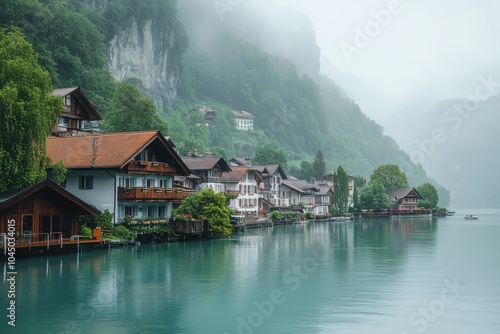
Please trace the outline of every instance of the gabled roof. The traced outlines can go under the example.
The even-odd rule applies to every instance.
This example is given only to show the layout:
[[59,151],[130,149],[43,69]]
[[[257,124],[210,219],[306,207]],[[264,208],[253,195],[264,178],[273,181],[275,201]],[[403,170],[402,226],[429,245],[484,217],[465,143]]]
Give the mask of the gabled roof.
[[241,166],[251,166],[251,160],[248,158],[233,158],[229,160],[229,164]]
[[157,142],[164,148],[172,159],[169,163],[176,168],[178,175],[189,175],[190,171],[174,150],[175,145],[169,137],[165,137],[158,131],[140,131],[136,132],[128,132],[96,134],[85,136],[63,137],[51,137],[47,139],[46,144],[47,155],[53,162],[62,161],[67,169],[121,169],[152,143]]
[[257,165],[251,166],[258,171],[263,174],[273,175],[278,173],[281,175],[282,179],[286,179],[288,178],[280,164],[272,164],[268,165]]
[[333,191],[331,187],[325,186],[318,186],[316,187],[320,190],[314,195],[321,196],[327,196],[329,194],[333,194]]
[[192,157],[184,156],[180,159],[187,165],[190,170],[194,171],[209,170],[218,168],[224,172],[230,172],[231,169],[225,160],[221,157],[208,156],[202,157]]
[[300,193],[304,193],[307,191],[305,191],[293,184],[294,183],[290,180],[283,180],[282,185],[286,186],[295,191]]
[[46,179],[30,187],[18,190],[6,192],[0,194],[0,212],[5,209],[28,197],[41,190],[45,188],[49,189],[54,192],[81,208],[84,211],[91,215],[97,215],[101,214],[101,212],[80,199],[74,195],[50,180]]
[[399,200],[406,197],[410,195],[410,197],[415,197],[419,199],[422,199],[422,197],[414,187],[409,187],[405,188],[392,188],[387,191],[388,196],[389,194],[389,199],[390,201]]
[[221,179],[222,182],[239,182],[248,172],[253,173],[255,178],[258,183],[260,183],[262,179],[261,178],[260,174],[254,169],[248,166],[232,166],[230,172],[223,173]]
[[89,100],[82,90],[78,87],[69,87],[65,88],[53,89],[52,95],[57,95],[63,97],[71,94],[76,102],[77,100],[82,109],[86,114],[88,120],[102,120],[102,118],[98,112],[96,105]]
[[254,118],[254,116],[250,113],[246,111],[242,111],[232,110],[233,113],[236,118]]
[[310,190],[317,192],[321,189],[317,186],[304,180],[283,180],[283,183],[291,189],[300,190],[300,192],[304,193]]

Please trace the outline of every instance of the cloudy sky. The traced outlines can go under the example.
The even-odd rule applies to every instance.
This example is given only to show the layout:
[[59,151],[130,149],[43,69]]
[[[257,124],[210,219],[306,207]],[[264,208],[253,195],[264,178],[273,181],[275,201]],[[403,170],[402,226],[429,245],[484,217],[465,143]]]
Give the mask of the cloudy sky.
[[[307,14],[314,23],[318,42],[324,55],[328,57],[339,70],[353,74],[362,79],[366,85],[383,99],[390,100],[402,100],[423,97],[439,100],[449,98],[459,98],[470,95],[477,83],[478,76],[493,73],[499,69],[500,49],[500,1],[496,0],[296,0],[282,0]],[[368,114],[375,112],[367,110]]]

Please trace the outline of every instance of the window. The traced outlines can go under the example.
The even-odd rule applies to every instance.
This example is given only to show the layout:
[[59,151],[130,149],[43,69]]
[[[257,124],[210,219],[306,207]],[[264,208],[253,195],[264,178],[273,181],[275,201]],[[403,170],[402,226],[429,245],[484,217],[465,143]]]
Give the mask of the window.
[[165,218],[165,206],[159,206],[158,209],[158,218]]
[[125,206],[124,209],[125,217],[132,217],[134,216],[133,207],[134,206]]
[[150,205],[150,206],[147,207],[147,216],[150,217],[155,217],[155,206]]
[[64,98],[64,102],[65,106],[71,106],[71,95],[66,95]]
[[80,175],[79,178],[79,189],[93,189],[93,176],[91,175]]
[[147,179],[146,180],[146,187],[155,187],[156,183],[155,181],[157,180],[149,178]]
[[32,232],[33,222],[33,215],[23,215],[22,219],[23,223],[23,232],[24,236],[31,236]]
[[131,177],[126,177],[124,178],[123,179],[123,184],[122,182],[121,186],[128,187],[135,187],[135,178]]
[[64,117],[59,117],[58,120],[58,126],[61,127],[68,127],[68,118]]

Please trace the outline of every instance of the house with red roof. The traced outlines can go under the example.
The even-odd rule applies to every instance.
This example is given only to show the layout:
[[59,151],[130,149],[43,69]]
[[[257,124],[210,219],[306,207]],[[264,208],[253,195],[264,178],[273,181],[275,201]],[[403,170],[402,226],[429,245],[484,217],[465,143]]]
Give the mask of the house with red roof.
[[170,218],[175,205],[181,203],[184,197],[194,191],[174,185],[174,176],[188,176],[192,173],[175,151],[175,145],[169,137],[165,137],[158,131],[138,131],[136,132],[110,133],[95,133],[84,136],[62,137],[52,137],[47,139],[46,144],[47,155],[54,162],[62,161],[68,171],[64,188],[71,193],[102,211],[107,210],[114,214],[114,221],[119,222],[125,217],[143,218],[147,217],[156,218]]
[[408,187],[404,188],[394,188],[388,189],[387,193],[389,197],[389,202],[392,208],[396,208],[402,212],[412,212],[416,210],[418,206],[418,201],[424,198],[419,194],[419,192],[413,187]]

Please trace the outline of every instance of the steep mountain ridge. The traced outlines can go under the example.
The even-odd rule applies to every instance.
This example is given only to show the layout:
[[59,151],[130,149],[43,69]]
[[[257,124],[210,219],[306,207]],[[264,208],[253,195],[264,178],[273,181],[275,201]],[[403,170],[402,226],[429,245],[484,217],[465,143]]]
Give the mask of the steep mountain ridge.
[[[421,166],[413,164],[392,138],[384,135],[383,128],[364,115],[359,107],[343,93],[335,83],[319,74],[320,51],[315,41],[312,23],[301,13],[275,14],[280,7],[267,6],[264,12],[252,2],[242,2],[221,16],[211,1],[185,0],[178,2],[171,0],[109,0],[101,2],[92,0],[47,0],[42,3],[26,0],[20,0],[14,5],[12,1],[0,3],[0,10],[5,14],[0,20],[2,26],[13,24],[23,27],[41,57],[41,62],[49,71],[56,86],[80,86],[97,105],[105,117],[110,105],[115,85],[110,73],[118,80],[127,79],[136,84],[147,95],[152,97],[170,122],[168,131],[174,140],[183,139],[187,143],[179,143],[184,150],[191,150],[203,145],[212,150],[215,146],[235,154],[251,155],[257,143],[268,142],[286,149],[291,163],[298,166],[302,160],[311,160],[319,149],[323,151],[328,169],[341,165],[351,174],[361,174],[368,177],[375,168],[382,164],[393,163],[400,165],[407,173],[411,183],[416,186],[430,180]],[[200,129],[191,111],[198,105],[211,103],[221,106],[221,114],[229,115],[229,109],[246,110],[255,115],[255,131],[236,135],[246,145],[244,154],[230,137],[236,131],[230,121],[216,123],[218,128],[210,127],[209,132],[225,133],[224,137],[207,134],[208,129]],[[189,133],[176,137],[185,128],[190,128]],[[32,16],[40,16],[41,27]],[[51,25],[58,27],[57,31],[49,29]],[[272,21],[275,16],[281,21]]]

